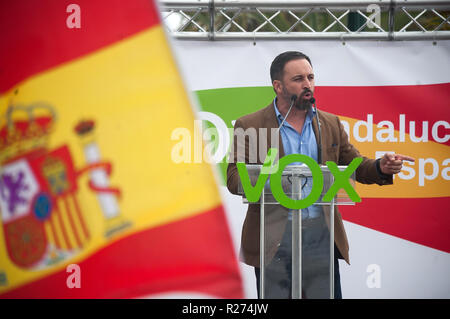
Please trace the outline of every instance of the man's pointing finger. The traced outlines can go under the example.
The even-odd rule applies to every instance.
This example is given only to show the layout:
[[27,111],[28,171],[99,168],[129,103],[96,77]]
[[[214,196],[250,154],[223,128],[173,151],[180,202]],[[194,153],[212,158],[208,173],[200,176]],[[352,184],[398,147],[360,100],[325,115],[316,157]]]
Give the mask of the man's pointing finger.
[[400,161],[407,160],[405,161],[415,162],[415,159],[409,156],[398,154],[396,154],[395,157],[396,160],[402,160]]

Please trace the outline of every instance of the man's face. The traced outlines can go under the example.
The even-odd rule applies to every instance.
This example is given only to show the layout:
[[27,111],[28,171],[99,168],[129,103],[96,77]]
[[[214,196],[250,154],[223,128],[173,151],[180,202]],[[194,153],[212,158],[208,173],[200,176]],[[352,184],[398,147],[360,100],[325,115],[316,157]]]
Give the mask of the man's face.
[[309,109],[311,106],[310,99],[312,98],[314,91],[314,74],[311,66],[306,59],[295,59],[297,60],[292,60],[285,64],[283,77],[281,81],[275,80],[274,83],[274,87],[278,97],[281,98],[290,103],[292,95],[297,95],[297,99],[295,106],[300,109]]

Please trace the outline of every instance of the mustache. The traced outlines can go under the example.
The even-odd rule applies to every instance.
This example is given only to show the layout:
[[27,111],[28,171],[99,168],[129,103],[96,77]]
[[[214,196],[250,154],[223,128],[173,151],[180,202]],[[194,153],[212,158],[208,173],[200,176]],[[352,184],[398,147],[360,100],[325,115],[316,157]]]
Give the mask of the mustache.
[[308,88],[304,88],[300,95],[300,98],[303,98],[306,94],[310,93],[311,95],[312,96],[313,96],[313,92],[309,89]]

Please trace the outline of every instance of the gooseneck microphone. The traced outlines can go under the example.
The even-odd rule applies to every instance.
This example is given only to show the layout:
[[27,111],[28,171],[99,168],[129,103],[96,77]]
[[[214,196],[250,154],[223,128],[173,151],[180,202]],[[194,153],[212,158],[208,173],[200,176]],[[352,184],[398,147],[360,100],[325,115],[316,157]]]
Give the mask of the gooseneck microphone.
[[[318,145],[318,163],[321,164],[322,162],[322,145],[321,128],[318,111],[316,104],[316,101],[314,97],[311,97],[310,100],[311,104],[314,106],[315,116],[318,128],[318,136],[319,140]],[[290,106],[287,113],[285,117],[279,126],[277,132],[278,133],[281,128],[286,120],[290,112],[298,97],[298,96],[294,94],[294,95],[291,96],[291,101]]]
[[297,99],[297,94],[296,96],[295,94],[291,96],[291,101],[290,106],[288,110],[288,112],[287,112],[285,117],[281,123],[278,128],[277,133],[279,133],[279,131],[282,126],[286,120],[294,104]]
[[320,124],[318,110],[315,102],[315,98],[313,96],[310,100],[310,101],[314,106],[315,115],[318,127],[319,142],[318,145],[318,163],[321,164],[322,162],[322,145],[321,130],[321,126]]

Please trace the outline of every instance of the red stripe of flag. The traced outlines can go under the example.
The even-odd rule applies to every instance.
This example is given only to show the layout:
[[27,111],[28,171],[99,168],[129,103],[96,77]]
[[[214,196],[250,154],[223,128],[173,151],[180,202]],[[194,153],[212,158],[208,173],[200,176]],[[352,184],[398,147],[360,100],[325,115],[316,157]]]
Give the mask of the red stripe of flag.
[[224,298],[243,298],[240,278],[234,253],[223,208],[220,206],[205,213],[130,235],[105,247],[78,264],[81,272],[80,280],[81,288],[68,288],[66,284],[67,279],[71,274],[63,270],[3,294],[0,298],[132,298],[158,293],[182,291],[207,294]]
[[159,23],[159,14],[152,0],[130,0],[125,2],[121,0],[77,0],[76,2],[80,7],[81,28],[68,28],[66,21],[72,12],[66,12],[67,7],[74,1],[13,0],[15,1],[0,1],[0,38],[3,46],[0,52],[0,93],[10,89],[16,84],[30,76],[97,50]]

